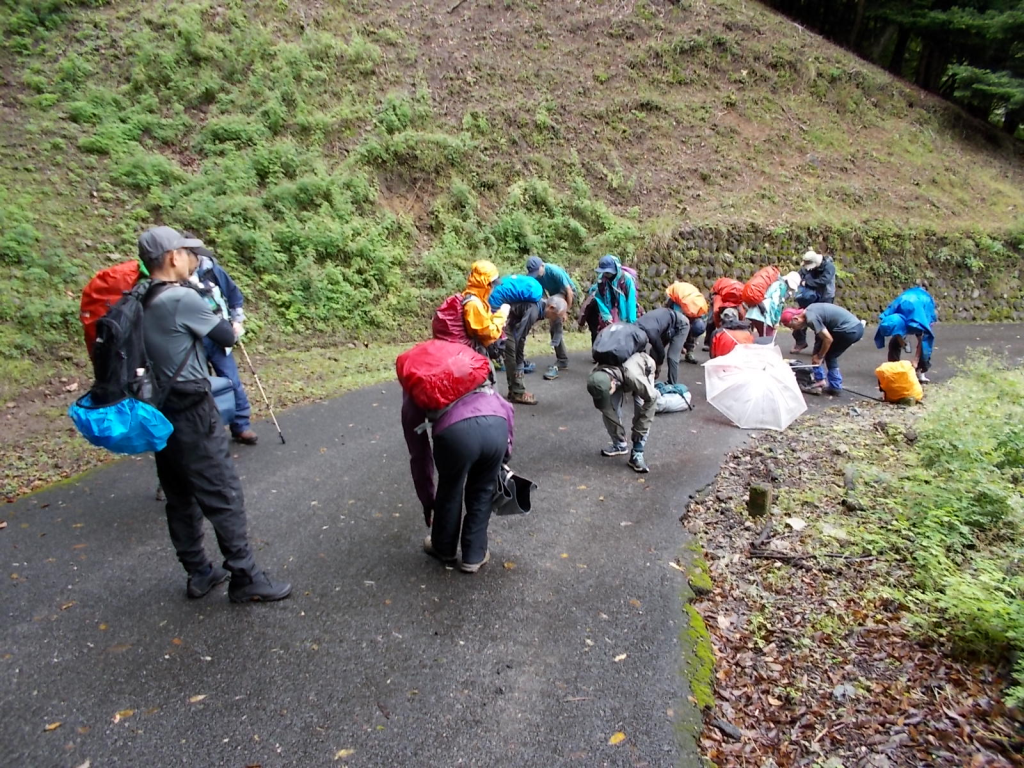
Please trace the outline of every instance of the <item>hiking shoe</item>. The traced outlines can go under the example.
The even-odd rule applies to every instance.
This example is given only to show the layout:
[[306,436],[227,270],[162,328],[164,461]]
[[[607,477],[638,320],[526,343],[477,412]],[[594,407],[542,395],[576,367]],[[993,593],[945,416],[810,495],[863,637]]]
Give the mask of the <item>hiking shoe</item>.
[[187,596],[192,599],[201,598],[207,594],[216,586],[226,581],[232,575],[224,568],[211,564],[206,570],[189,575],[187,585]]
[[239,576],[232,576],[228,592],[230,601],[235,603],[254,602],[268,602],[280,600],[286,598],[290,595],[292,588],[291,583],[281,582],[272,582],[264,571],[256,571],[251,577]]
[[250,429],[251,430],[246,430],[240,433],[232,433],[233,440],[238,443],[248,445],[256,445],[258,441],[258,435]]
[[702,347],[702,350],[705,352],[709,352],[710,350],[710,345],[706,344],[705,343]]
[[827,386],[822,389],[822,393],[826,395],[834,396],[838,396],[842,394],[842,389],[829,386]]
[[158,484],[155,494],[155,500],[159,502],[166,501],[166,496],[164,492],[161,484]]
[[561,370],[565,370],[569,368],[569,360],[558,360],[557,363],[557,368]]
[[806,345],[794,345],[790,353],[792,355],[803,354],[807,350],[808,346]]
[[427,554],[440,560],[446,565],[454,565],[458,559],[454,555],[450,557],[441,557],[433,547],[431,536],[427,535],[424,540],[423,547],[424,550]]
[[510,403],[518,404],[533,405],[537,404],[537,399],[532,393],[526,392],[514,394],[510,393],[507,399]]
[[530,374],[536,371],[536,364],[532,362],[525,362],[523,369],[523,374]]
[[627,443],[618,444],[612,443],[601,451],[601,455],[607,457],[611,457],[628,454],[629,450],[629,447]]
[[485,552],[483,560],[478,563],[470,564],[460,560],[458,563],[458,568],[465,573],[474,573],[480,570],[483,565],[489,561],[489,550]]
[[494,367],[496,371],[501,372],[505,371],[505,366],[503,362],[498,361],[494,361]]
[[684,361],[691,364],[698,364],[698,360],[693,354],[692,352],[687,352],[684,357]]
[[921,384],[930,383],[931,380],[927,377],[925,373],[918,372],[917,376],[918,380]]
[[641,473],[647,473],[650,471],[645,459],[642,451],[633,451],[627,464],[631,468],[636,472]]
[[559,367],[556,365],[548,368],[543,375],[543,380],[553,380],[558,378],[559,373]]

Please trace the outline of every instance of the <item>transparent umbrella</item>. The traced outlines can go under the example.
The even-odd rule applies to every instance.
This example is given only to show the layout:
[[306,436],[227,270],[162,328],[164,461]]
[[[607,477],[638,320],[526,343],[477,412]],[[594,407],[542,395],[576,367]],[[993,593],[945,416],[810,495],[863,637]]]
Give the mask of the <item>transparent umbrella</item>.
[[793,372],[784,360],[780,349],[775,345],[740,344],[726,355],[710,360],[704,364],[707,401],[740,428],[785,430],[807,407]]

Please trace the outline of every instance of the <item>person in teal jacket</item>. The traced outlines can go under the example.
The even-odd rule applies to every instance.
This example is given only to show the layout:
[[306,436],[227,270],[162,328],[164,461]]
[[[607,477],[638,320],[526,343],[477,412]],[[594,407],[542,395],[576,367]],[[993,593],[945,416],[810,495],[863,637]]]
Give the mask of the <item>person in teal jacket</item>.
[[557,314],[549,320],[551,344],[556,356],[556,363],[545,371],[544,379],[552,380],[558,377],[558,371],[567,369],[569,364],[567,349],[564,342],[564,315],[572,311],[578,289],[574,281],[563,268],[552,263],[545,263],[540,257],[533,255],[526,261],[526,273],[540,283],[546,295],[551,298],[560,297],[564,300],[566,308],[565,313]]
[[614,322],[635,323],[638,315],[636,289],[634,277],[624,270],[618,258],[610,254],[601,258],[595,271],[599,278],[590,288],[588,298],[584,303],[580,319],[580,326],[588,324],[593,340],[600,330]]

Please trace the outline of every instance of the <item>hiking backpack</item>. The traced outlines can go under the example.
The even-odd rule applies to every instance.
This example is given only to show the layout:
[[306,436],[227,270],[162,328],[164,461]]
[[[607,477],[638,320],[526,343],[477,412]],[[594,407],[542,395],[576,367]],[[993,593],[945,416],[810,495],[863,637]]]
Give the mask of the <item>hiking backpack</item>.
[[432,336],[436,340],[462,344],[468,346],[474,346],[466,330],[464,316],[464,306],[472,297],[471,295],[455,294],[450,296],[435,310],[432,320]]
[[704,317],[708,310],[707,300],[696,286],[686,282],[673,282],[666,290],[666,296],[679,306],[685,316],[692,320]]
[[923,399],[924,392],[912,363],[907,360],[892,362],[887,362],[878,366],[875,371],[879,386],[884,395],[883,399],[887,402],[898,402],[908,397],[919,402]]
[[129,260],[104,269],[96,273],[83,290],[80,303],[80,319],[88,354],[92,356],[97,333],[97,323],[139,280],[141,274],[137,260]]
[[742,290],[742,299],[744,303],[751,307],[759,305],[763,301],[770,286],[780,278],[780,272],[777,267],[769,266],[757,271],[745,285]]
[[543,298],[543,289],[539,281],[532,277],[524,275],[512,275],[501,279],[493,288],[488,298],[488,303],[492,311],[496,311],[503,304],[509,304],[525,302],[536,303]]
[[396,373],[402,387],[419,407],[427,412],[429,421],[433,421],[440,417],[441,413],[455,402],[485,384],[490,374],[490,363],[487,358],[464,344],[436,339],[432,339],[420,343],[398,356],[396,360]]
[[723,328],[718,330],[714,333],[710,349],[710,357],[712,359],[726,355],[734,349],[740,344],[753,344],[755,341],[753,334],[749,331],[745,330],[736,330]]
[[135,285],[95,323],[95,339],[92,351],[94,383],[90,391],[69,406],[68,413],[81,434],[92,444],[120,454],[136,454],[162,450],[173,430],[172,425],[158,409],[163,397],[180,374],[191,355],[185,356],[160,395],[155,394],[151,373],[150,361],[146,352],[143,323],[144,304],[152,289],[151,281],[146,280]]
[[592,354],[594,361],[599,364],[619,366],[623,364],[633,355],[645,349],[649,340],[645,331],[637,325],[628,323],[613,323],[599,332],[593,343]]

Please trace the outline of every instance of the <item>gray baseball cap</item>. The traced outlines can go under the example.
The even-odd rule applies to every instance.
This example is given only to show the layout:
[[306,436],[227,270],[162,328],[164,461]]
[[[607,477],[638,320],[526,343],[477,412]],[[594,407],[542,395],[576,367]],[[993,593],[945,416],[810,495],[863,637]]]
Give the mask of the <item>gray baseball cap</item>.
[[185,237],[175,229],[167,226],[157,226],[147,230],[138,238],[138,256],[145,263],[150,263],[159,259],[165,252],[181,249],[199,249],[204,248],[203,242],[198,239]]

